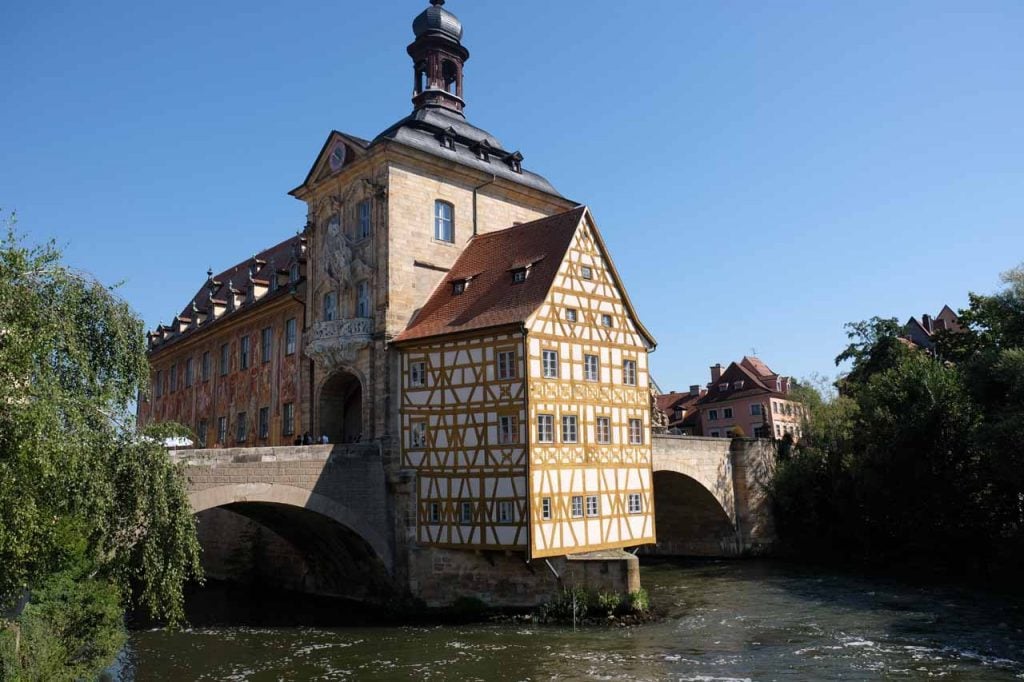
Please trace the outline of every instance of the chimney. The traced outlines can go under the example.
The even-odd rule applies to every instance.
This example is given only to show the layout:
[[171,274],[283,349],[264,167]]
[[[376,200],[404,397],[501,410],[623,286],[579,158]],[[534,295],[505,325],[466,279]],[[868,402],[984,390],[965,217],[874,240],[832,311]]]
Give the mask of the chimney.
[[932,319],[930,315],[926,314],[922,314],[921,319],[922,325],[926,331],[930,333],[933,331],[932,324]]
[[721,377],[722,371],[722,366],[720,363],[716,363],[716,365],[710,367],[712,383],[717,383]]
[[790,381],[789,377],[781,377],[781,383],[782,393],[788,393],[790,386]]
[[701,389],[700,385],[691,385],[689,388],[689,396],[699,396]]

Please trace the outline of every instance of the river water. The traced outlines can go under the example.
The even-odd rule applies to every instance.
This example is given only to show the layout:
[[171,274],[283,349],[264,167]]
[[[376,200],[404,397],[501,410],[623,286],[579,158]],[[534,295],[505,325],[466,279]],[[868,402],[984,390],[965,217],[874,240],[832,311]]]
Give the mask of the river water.
[[1024,602],[964,589],[916,586],[906,582],[844,575],[769,561],[659,563],[642,567],[642,579],[663,619],[642,626],[573,628],[514,624],[314,628],[199,627],[176,633],[154,630],[134,633],[117,671],[122,680],[230,680],[234,681],[311,680],[687,680],[706,682],[733,680],[1017,680],[1024,679]]

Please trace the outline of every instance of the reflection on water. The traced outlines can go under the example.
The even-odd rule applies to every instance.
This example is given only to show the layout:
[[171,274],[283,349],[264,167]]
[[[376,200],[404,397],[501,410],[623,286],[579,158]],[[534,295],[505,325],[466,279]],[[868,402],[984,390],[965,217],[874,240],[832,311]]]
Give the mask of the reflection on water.
[[918,587],[885,580],[851,577],[767,562],[680,562],[644,566],[642,578],[665,619],[635,628],[591,628],[575,632],[570,628],[489,624],[468,626],[307,628],[201,627],[178,633],[148,631],[135,633],[119,667],[122,679],[143,682],[149,680],[522,680],[844,680],[893,679],[1024,680],[1024,604],[955,589]]

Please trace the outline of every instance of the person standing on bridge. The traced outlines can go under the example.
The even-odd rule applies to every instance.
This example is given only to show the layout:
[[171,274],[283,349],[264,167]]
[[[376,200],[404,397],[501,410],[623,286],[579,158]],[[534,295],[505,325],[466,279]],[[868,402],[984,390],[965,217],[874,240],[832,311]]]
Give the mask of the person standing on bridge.
[[323,433],[320,440],[321,444],[329,444],[329,439],[326,433]]

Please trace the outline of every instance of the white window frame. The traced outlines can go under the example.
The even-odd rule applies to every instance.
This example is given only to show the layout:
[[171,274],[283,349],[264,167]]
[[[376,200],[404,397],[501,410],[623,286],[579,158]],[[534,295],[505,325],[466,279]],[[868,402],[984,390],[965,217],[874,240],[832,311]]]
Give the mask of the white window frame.
[[454,221],[455,209],[452,203],[439,199],[435,201],[434,224],[434,240],[447,243],[454,243]]
[[574,444],[578,442],[578,415],[562,415],[562,443],[570,443]]
[[609,328],[613,327],[613,322],[612,315],[608,314],[601,314],[601,322],[602,326]]
[[631,418],[629,421],[629,443],[632,445],[641,445],[644,443],[643,432],[643,420],[638,418]]
[[425,449],[427,445],[427,422],[424,420],[411,422],[410,427],[410,449]]
[[498,380],[504,380],[513,379],[517,377],[517,362],[515,350],[502,350],[497,352],[497,359],[496,357]]
[[584,514],[583,495],[573,495],[571,498],[571,518],[583,518]]
[[549,414],[537,414],[537,439],[539,443],[554,443],[553,420],[555,415]]
[[557,350],[542,349],[542,365],[544,378],[559,378],[559,355]]
[[631,386],[637,386],[637,365],[636,360],[627,359],[623,361],[623,384]]
[[574,324],[578,321],[578,310],[575,308],[565,308],[565,318],[567,322]]
[[590,354],[584,354],[584,377],[586,381],[596,382],[600,380],[600,359],[598,355]]
[[643,512],[642,495],[639,493],[628,493],[627,503],[628,513],[633,514],[639,514]]
[[515,444],[519,442],[519,430],[518,419],[516,415],[499,415],[498,426],[498,440],[499,444]]
[[581,277],[586,280],[593,280],[593,270],[591,266],[581,266]]
[[426,361],[414,361],[410,363],[409,383],[410,387],[417,388],[426,386]]
[[508,500],[498,500],[498,523],[514,523],[514,506],[512,501]]
[[604,416],[598,416],[596,420],[596,432],[597,442],[600,444],[609,444],[611,441],[611,426],[610,417]]
[[474,504],[469,501],[462,501],[460,505],[460,524],[473,524],[473,510]]
[[599,516],[599,497],[596,495],[588,495],[586,498],[586,517],[595,517]]
[[543,520],[551,520],[552,514],[551,497],[544,497],[541,501],[541,516]]
[[727,407],[723,409],[723,419],[733,419],[733,407]]

